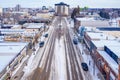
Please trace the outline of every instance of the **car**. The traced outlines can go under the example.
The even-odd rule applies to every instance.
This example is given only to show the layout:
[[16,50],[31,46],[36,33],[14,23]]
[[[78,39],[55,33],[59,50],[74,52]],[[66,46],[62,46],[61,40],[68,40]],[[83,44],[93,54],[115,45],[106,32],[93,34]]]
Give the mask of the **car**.
[[82,68],[84,71],[88,71],[88,67],[87,63],[83,62],[81,64]]
[[48,37],[48,33],[47,32],[44,36],[44,37]]
[[78,43],[78,42],[77,38],[75,38],[74,37],[73,42],[76,46]]
[[42,41],[39,43],[39,47],[43,47],[44,45],[44,41]]

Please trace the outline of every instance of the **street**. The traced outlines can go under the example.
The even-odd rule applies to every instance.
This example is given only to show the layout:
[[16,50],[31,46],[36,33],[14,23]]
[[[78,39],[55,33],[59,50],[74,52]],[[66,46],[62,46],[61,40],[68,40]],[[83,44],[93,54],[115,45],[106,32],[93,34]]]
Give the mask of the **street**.
[[[90,77],[90,75],[85,75],[89,72],[84,72],[81,67],[81,63],[82,59],[80,53],[81,55],[81,53],[77,46],[73,42],[73,38],[75,34],[74,34],[73,30],[71,30],[68,24],[68,22],[66,18],[64,17],[55,17],[51,26],[50,27],[49,31],[48,35],[49,34],[48,38],[45,38],[44,41],[45,43],[43,47],[38,48],[38,51],[30,56],[28,61],[27,65],[22,68],[23,70],[22,71],[21,80],[91,80]],[[16,78],[16,80],[18,80],[21,78]]]

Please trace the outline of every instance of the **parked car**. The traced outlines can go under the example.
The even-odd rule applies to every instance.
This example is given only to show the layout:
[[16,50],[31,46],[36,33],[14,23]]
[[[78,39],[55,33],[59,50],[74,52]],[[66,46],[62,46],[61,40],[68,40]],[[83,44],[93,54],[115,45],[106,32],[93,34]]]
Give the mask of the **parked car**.
[[44,37],[48,37],[48,33],[47,32],[44,36]]
[[73,38],[73,42],[76,46],[78,43],[78,39],[77,38]]
[[84,71],[88,71],[88,67],[87,63],[83,62],[81,64],[82,68]]
[[39,47],[43,47],[44,45],[44,41],[42,41],[39,43]]

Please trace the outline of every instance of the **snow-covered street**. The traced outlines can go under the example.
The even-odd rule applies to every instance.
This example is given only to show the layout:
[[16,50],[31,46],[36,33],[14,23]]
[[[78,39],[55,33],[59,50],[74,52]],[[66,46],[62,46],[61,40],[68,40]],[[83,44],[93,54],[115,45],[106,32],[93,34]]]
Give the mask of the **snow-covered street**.
[[[39,41],[44,41],[45,43],[43,47],[39,47],[39,44],[36,44],[35,49],[36,49],[29,57],[28,61],[22,71],[24,72],[23,76],[22,76],[21,80],[93,80],[94,77],[97,80],[101,80],[99,79],[98,78],[98,74],[99,72],[97,68],[93,66],[94,64],[92,63],[94,63],[89,55],[86,55],[86,50],[82,44],[80,42],[77,46],[73,41],[73,39],[75,36],[76,35],[65,17],[56,17],[53,21],[52,25],[47,33],[49,34],[48,38],[46,38],[42,36],[39,39]],[[84,71],[81,65],[82,62],[86,62],[88,65],[89,69],[88,71]],[[95,69],[95,74],[93,74],[94,72],[94,67]]]
[[[63,38],[59,41],[57,38],[55,43],[57,44],[55,45],[55,52],[54,52],[55,60],[53,62],[54,63],[54,68],[55,68],[55,75],[51,75],[56,78],[54,80],[66,80],[67,78],[66,78],[66,62],[65,62],[65,52],[64,52],[65,50],[64,50],[64,44],[63,44],[64,42],[63,42]],[[53,80],[53,79],[52,80]]]

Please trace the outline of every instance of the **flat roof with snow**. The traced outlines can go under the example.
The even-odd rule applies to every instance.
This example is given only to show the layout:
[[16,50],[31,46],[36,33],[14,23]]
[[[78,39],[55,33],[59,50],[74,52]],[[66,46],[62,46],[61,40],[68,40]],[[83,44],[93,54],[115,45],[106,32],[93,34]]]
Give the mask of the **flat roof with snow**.
[[118,74],[118,65],[108,54],[104,51],[98,51],[101,56],[108,62],[109,66],[113,69],[116,74]]
[[107,40],[105,39],[110,40],[114,40],[115,38],[115,37],[105,34],[101,32],[87,32],[88,35],[93,41],[94,39],[97,40],[95,39],[100,40]]
[[118,41],[112,40],[92,40],[92,43],[98,48],[100,48],[106,46],[116,46],[120,45],[120,43]]
[[0,29],[1,32],[21,32],[25,31],[25,29]]
[[1,33],[4,34],[21,34],[23,37],[23,35],[26,36],[33,36],[38,32],[36,31],[31,31],[33,32],[23,29],[0,29]]
[[90,18],[87,17],[83,18],[75,18],[79,21],[81,21],[81,26],[89,26],[93,27],[104,26],[109,26],[109,22],[107,21],[95,20],[94,18]]
[[37,28],[41,28],[41,26],[37,25],[30,25],[27,27],[25,28],[32,28],[30,29]]
[[14,45],[21,46],[25,46],[29,43],[23,42],[0,42],[0,46],[4,45],[9,46],[9,45],[14,46]]
[[86,26],[88,27],[85,26],[85,28],[87,32],[91,32],[95,31],[100,32],[98,31],[100,30],[95,27],[90,27]]
[[83,18],[75,18],[79,21],[97,21],[93,18],[90,18],[87,17]]
[[7,55],[9,56],[5,55],[1,55],[3,56],[0,55],[0,61],[1,61],[0,64],[0,74],[4,68],[13,60],[15,56],[13,55]]
[[20,53],[20,51],[26,46],[20,45],[6,45],[8,46],[4,45],[0,45],[0,56],[3,55],[8,55],[6,54],[11,55],[18,55],[16,54]]
[[25,26],[27,28],[32,28],[30,29],[36,28],[37,28],[37,29],[42,27],[43,25],[44,27],[44,23],[27,23],[22,26]]
[[15,28],[22,27],[21,25],[15,25],[11,28]]
[[4,42],[0,43],[0,62],[1,60],[0,65],[0,73],[14,58],[26,47],[24,46],[28,45],[28,43],[14,42]]
[[18,33],[22,33],[26,30],[24,29],[0,29],[1,33],[4,34],[13,34],[16,33],[14,34]]

